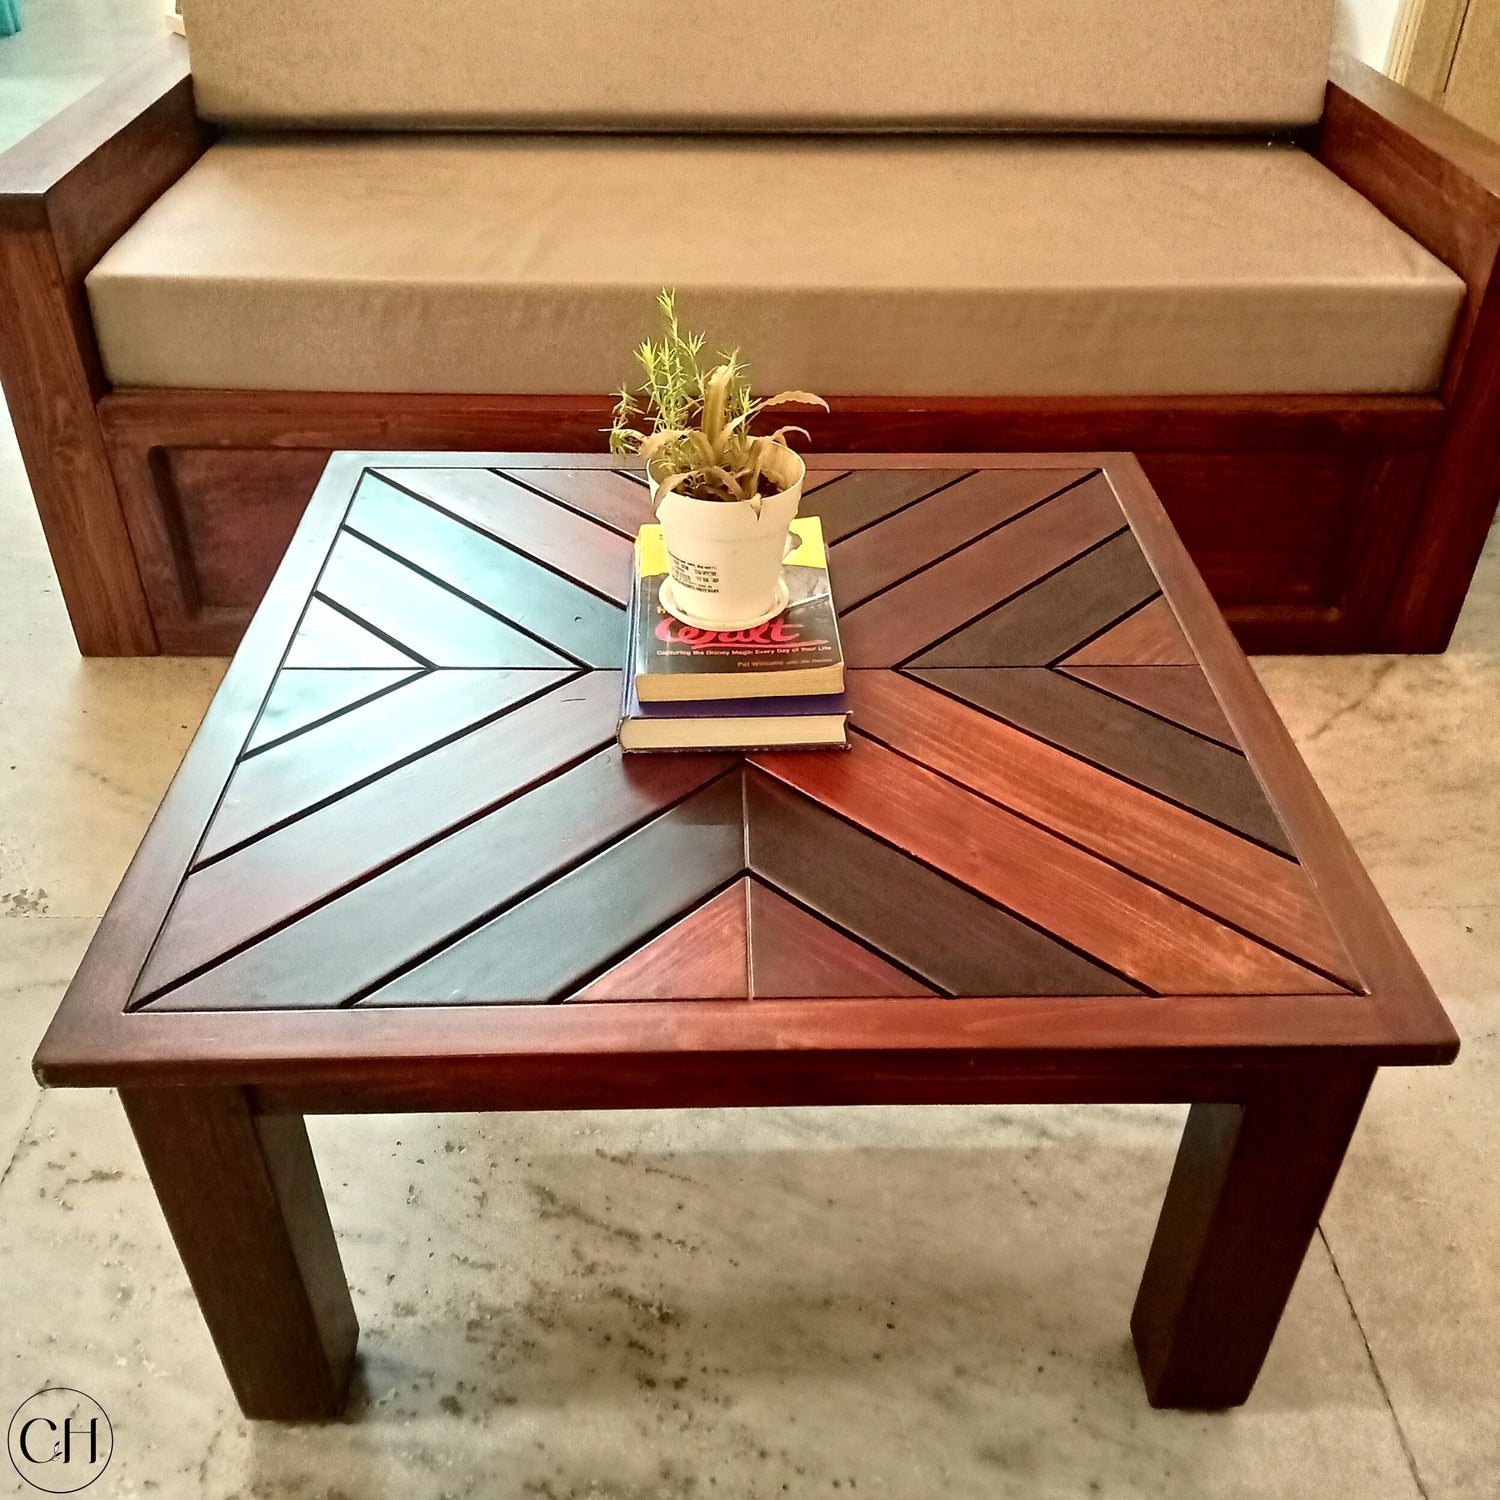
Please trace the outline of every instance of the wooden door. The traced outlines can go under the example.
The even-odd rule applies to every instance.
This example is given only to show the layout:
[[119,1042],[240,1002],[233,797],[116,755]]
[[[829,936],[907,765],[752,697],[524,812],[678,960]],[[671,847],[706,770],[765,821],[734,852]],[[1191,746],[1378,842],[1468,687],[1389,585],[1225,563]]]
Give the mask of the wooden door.
[[1391,75],[1472,127],[1500,140],[1500,0],[1406,0],[1392,43]]

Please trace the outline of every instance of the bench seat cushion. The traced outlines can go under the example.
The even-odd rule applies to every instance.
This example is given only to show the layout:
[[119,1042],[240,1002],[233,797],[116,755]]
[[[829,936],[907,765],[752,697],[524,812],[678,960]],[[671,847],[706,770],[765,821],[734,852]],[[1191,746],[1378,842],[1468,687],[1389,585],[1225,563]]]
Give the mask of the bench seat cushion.
[[1464,288],[1457,277],[1307,155],[1287,145],[1028,138],[281,137],[232,139],[215,146],[112,247],[87,280],[107,377],[124,386],[411,392],[604,393],[633,373],[629,351],[653,322],[656,289],[675,285],[687,324],[746,351],[761,388],[791,384],[832,394],[995,395],[1425,392],[1435,389]]

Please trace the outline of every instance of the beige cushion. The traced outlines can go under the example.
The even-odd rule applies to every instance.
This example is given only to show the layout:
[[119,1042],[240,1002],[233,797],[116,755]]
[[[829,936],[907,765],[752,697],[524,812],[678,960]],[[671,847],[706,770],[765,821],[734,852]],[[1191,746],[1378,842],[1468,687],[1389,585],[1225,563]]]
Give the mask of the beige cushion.
[[471,128],[1063,128],[1234,128],[1308,124],[1320,117],[1328,69],[1334,0],[752,0],[271,0],[185,0],[184,11],[199,108],[209,118],[237,124]]
[[377,391],[608,392],[632,371],[628,351],[649,327],[657,288],[675,285],[688,322],[746,350],[761,385],[795,384],[834,394],[1138,394],[1212,392],[1408,392],[1434,389],[1463,288],[1457,277],[1308,156],[1290,147],[1082,140],[453,137],[235,141],[214,146],[106,255],[87,280],[106,370],[118,385]]

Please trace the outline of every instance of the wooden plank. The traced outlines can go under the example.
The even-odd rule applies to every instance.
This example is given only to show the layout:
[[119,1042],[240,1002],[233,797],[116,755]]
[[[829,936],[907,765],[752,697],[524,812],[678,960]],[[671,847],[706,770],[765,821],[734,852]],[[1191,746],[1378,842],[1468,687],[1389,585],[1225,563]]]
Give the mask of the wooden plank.
[[324,601],[314,597],[308,604],[287,656],[286,665],[290,668],[355,669],[404,669],[409,672],[430,665],[374,633]]
[[567,574],[623,606],[628,603],[634,549],[624,537],[492,469],[415,467],[375,471],[461,520]]
[[653,520],[649,491],[613,469],[549,468],[501,470],[502,476],[535,488],[581,514],[599,522],[622,536],[633,539],[640,526]]
[[[844,611],[939,556],[967,544],[985,532],[1085,477],[1089,471],[988,469],[977,472],[934,493],[919,504],[910,505],[832,546],[830,564],[836,600]],[[821,501],[805,509],[822,513]]]
[[239,763],[206,833],[196,863],[201,865],[277,826],[284,825],[406,761],[428,753],[482,723],[501,716],[523,701],[546,692],[571,674],[563,670],[536,671],[449,669],[423,674],[405,686],[353,708]]
[[543,1001],[566,997],[744,872],[741,778],[732,774],[689,797],[363,998],[368,1005],[496,1003]]
[[178,895],[136,987],[137,998],[153,992],[347,888],[448,831],[494,808],[612,741],[619,680],[592,673],[406,765],[188,877]]
[[[357,460],[347,456],[332,460],[291,552],[277,574],[264,607],[229,666],[180,767],[96,933],[37,1056],[54,1047],[67,1053],[78,1046],[108,1054],[137,1033],[130,1029],[127,1009],[136,979],[148,957],[199,842],[205,822],[244,745],[331,545],[358,471]],[[176,1082],[204,1082],[189,1069]],[[191,1049],[191,1039],[179,1035],[173,1042]]]
[[[1081,397],[833,396],[837,411],[798,414],[815,438],[805,446],[809,470],[886,468],[1075,469],[1083,465],[1113,467],[1121,451],[1242,455],[1270,449],[1312,457],[1423,449],[1442,431],[1443,405],[1433,396],[1260,394],[1256,395]],[[391,393],[138,389],[112,392],[100,403],[105,429],[135,443],[198,447],[223,442],[228,435],[245,448],[315,448],[360,451],[370,466],[389,470],[423,463],[492,468],[543,488],[560,471],[618,470],[621,461],[603,452],[611,407],[607,396],[509,393]]]
[[546,646],[458,594],[443,587],[346,531],[340,534],[319,584],[319,595],[431,665],[447,667],[561,667],[573,660],[566,652]]
[[[1445,409],[1433,396],[1222,396],[1195,398],[844,398],[818,440],[827,449],[886,449],[904,439],[927,455],[864,452],[851,462],[988,467],[1064,467],[1086,461],[1087,454],[947,453],[943,449],[1108,448],[1138,450],[1186,542],[1247,649],[1267,651],[1373,650],[1392,575],[1422,485],[1431,446],[1445,429]],[[592,397],[333,393],[121,391],[99,403],[120,486],[144,472],[145,510],[171,509],[171,484],[150,477],[148,458],[180,444],[240,453],[249,466],[268,469],[259,506],[287,532],[307,491],[268,467],[279,453],[324,457],[331,447],[507,449],[473,454],[476,466],[514,463],[523,475],[548,460],[517,457],[517,450],[590,448],[608,422],[608,401]],[[165,630],[175,651],[230,651],[262,584],[248,561],[231,605],[172,618]],[[383,465],[411,464],[420,454],[383,451],[369,456]],[[550,462],[578,469],[591,454],[553,455]],[[444,455],[440,461],[451,467],[470,455]]]
[[921,652],[986,611],[1125,527],[1125,519],[1106,480],[1101,475],[1034,509],[841,616],[841,633],[849,665],[857,667],[892,667]]
[[619,750],[609,748],[395,864],[376,871],[340,895],[151,1002],[151,1010],[333,1007],[357,1000],[469,929],[719,776],[733,763],[722,756],[660,756],[624,771]]
[[[328,452],[297,450],[189,449],[153,450],[144,455],[112,444],[111,458],[122,493],[131,485],[135,510],[167,506],[164,524],[178,539],[180,558],[187,560],[191,598],[146,577],[159,627],[181,628],[199,611],[252,606],[265,591],[328,460]],[[175,596],[176,616],[163,613],[162,595]]]
[[825,537],[830,543],[839,541],[897,512],[962,477],[964,469],[919,468],[906,469],[858,469],[820,490],[816,510],[822,519]]
[[131,655],[155,653],[158,644],[129,531],[95,414],[97,354],[82,306],[82,278],[70,286],[65,280],[56,243],[46,227],[26,227],[0,231],[0,377],[37,510],[79,648],[84,654]]
[[1158,583],[1128,529],[966,626],[911,662],[916,667],[965,667],[1046,665],[1065,655],[1158,592]]
[[761,770],[1071,945],[1157,993],[1195,994],[1320,993],[1336,987],[1327,980],[1158,889],[994,805],[957,788],[934,773],[857,734],[848,755],[784,754],[752,757]]
[[935,990],[952,995],[1134,995],[1137,987],[980,896],[837,817],[830,816],[814,802],[770,778],[752,775],[747,782],[747,839],[753,873],[925,979]]
[[1380,1024],[1437,1063],[1451,1061],[1458,1051],[1458,1037],[1425,975],[1305,764],[1297,748],[1139,466],[1126,455],[1112,462],[1110,475],[1138,539],[1178,613],[1189,640],[1291,838],[1335,928],[1357,964]]
[[281,740],[296,735],[413,680],[417,669],[383,669],[311,670],[284,670],[276,679],[247,744],[246,755],[252,755]]
[[1295,851],[1245,757],[1092,688],[1086,683],[1057,672],[1019,668],[1015,669],[924,669],[912,675],[1028,732],[1289,856]]
[[749,995],[747,905],[750,881],[742,879],[704,903],[568,998],[578,1002],[702,999],[746,999]]
[[1091,850],[1318,969],[1360,987],[1356,969],[1329,924],[1306,873],[1293,862],[1015,728],[898,674],[860,671],[849,675],[857,731]]
[[1238,741],[1201,667],[1195,666],[1078,666],[1063,669],[1069,675],[1214,740],[1230,748],[1239,749]]
[[1081,648],[1066,656],[1064,665],[1103,665],[1193,665],[1195,659],[1169,602],[1163,597],[1157,597]]
[[620,606],[577,584],[573,578],[542,564],[371,476],[359,487],[345,528],[395,554],[404,562],[439,579],[444,585],[580,662],[599,668],[619,665],[625,614]]
[[811,495],[828,484],[843,478],[850,471],[843,469],[815,469],[809,465],[803,484],[803,495]]
[[836,998],[883,996],[932,996],[934,991],[824,920],[811,914],[757,879],[749,886],[749,928],[751,996],[759,999],[813,996]]

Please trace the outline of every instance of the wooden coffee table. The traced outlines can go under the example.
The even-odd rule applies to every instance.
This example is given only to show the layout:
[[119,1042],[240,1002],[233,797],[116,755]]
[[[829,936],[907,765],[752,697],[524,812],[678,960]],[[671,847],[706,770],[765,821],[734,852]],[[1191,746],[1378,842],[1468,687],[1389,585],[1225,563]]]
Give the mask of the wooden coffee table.
[[44,1084],[117,1087],[239,1403],[250,1417],[307,1419],[338,1413],[352,1368],[357,1326],[302,1120],[309,1113],[796,1104],[1189,1101],[1193,1106],[1131,1322],[1149,1397],[1158,1406],[1225,1407],[1249,1395],[1378,1065],[1449,1062],[1458,1041],[1133,460],[1123,456],[894,456],[813,459],[805,508],[823,515],[851,667],[851,752],[622,757],[613,745],[632,534],[648,516],[646,489],[603,457],[336,454],[191,750],[38,1053]]

